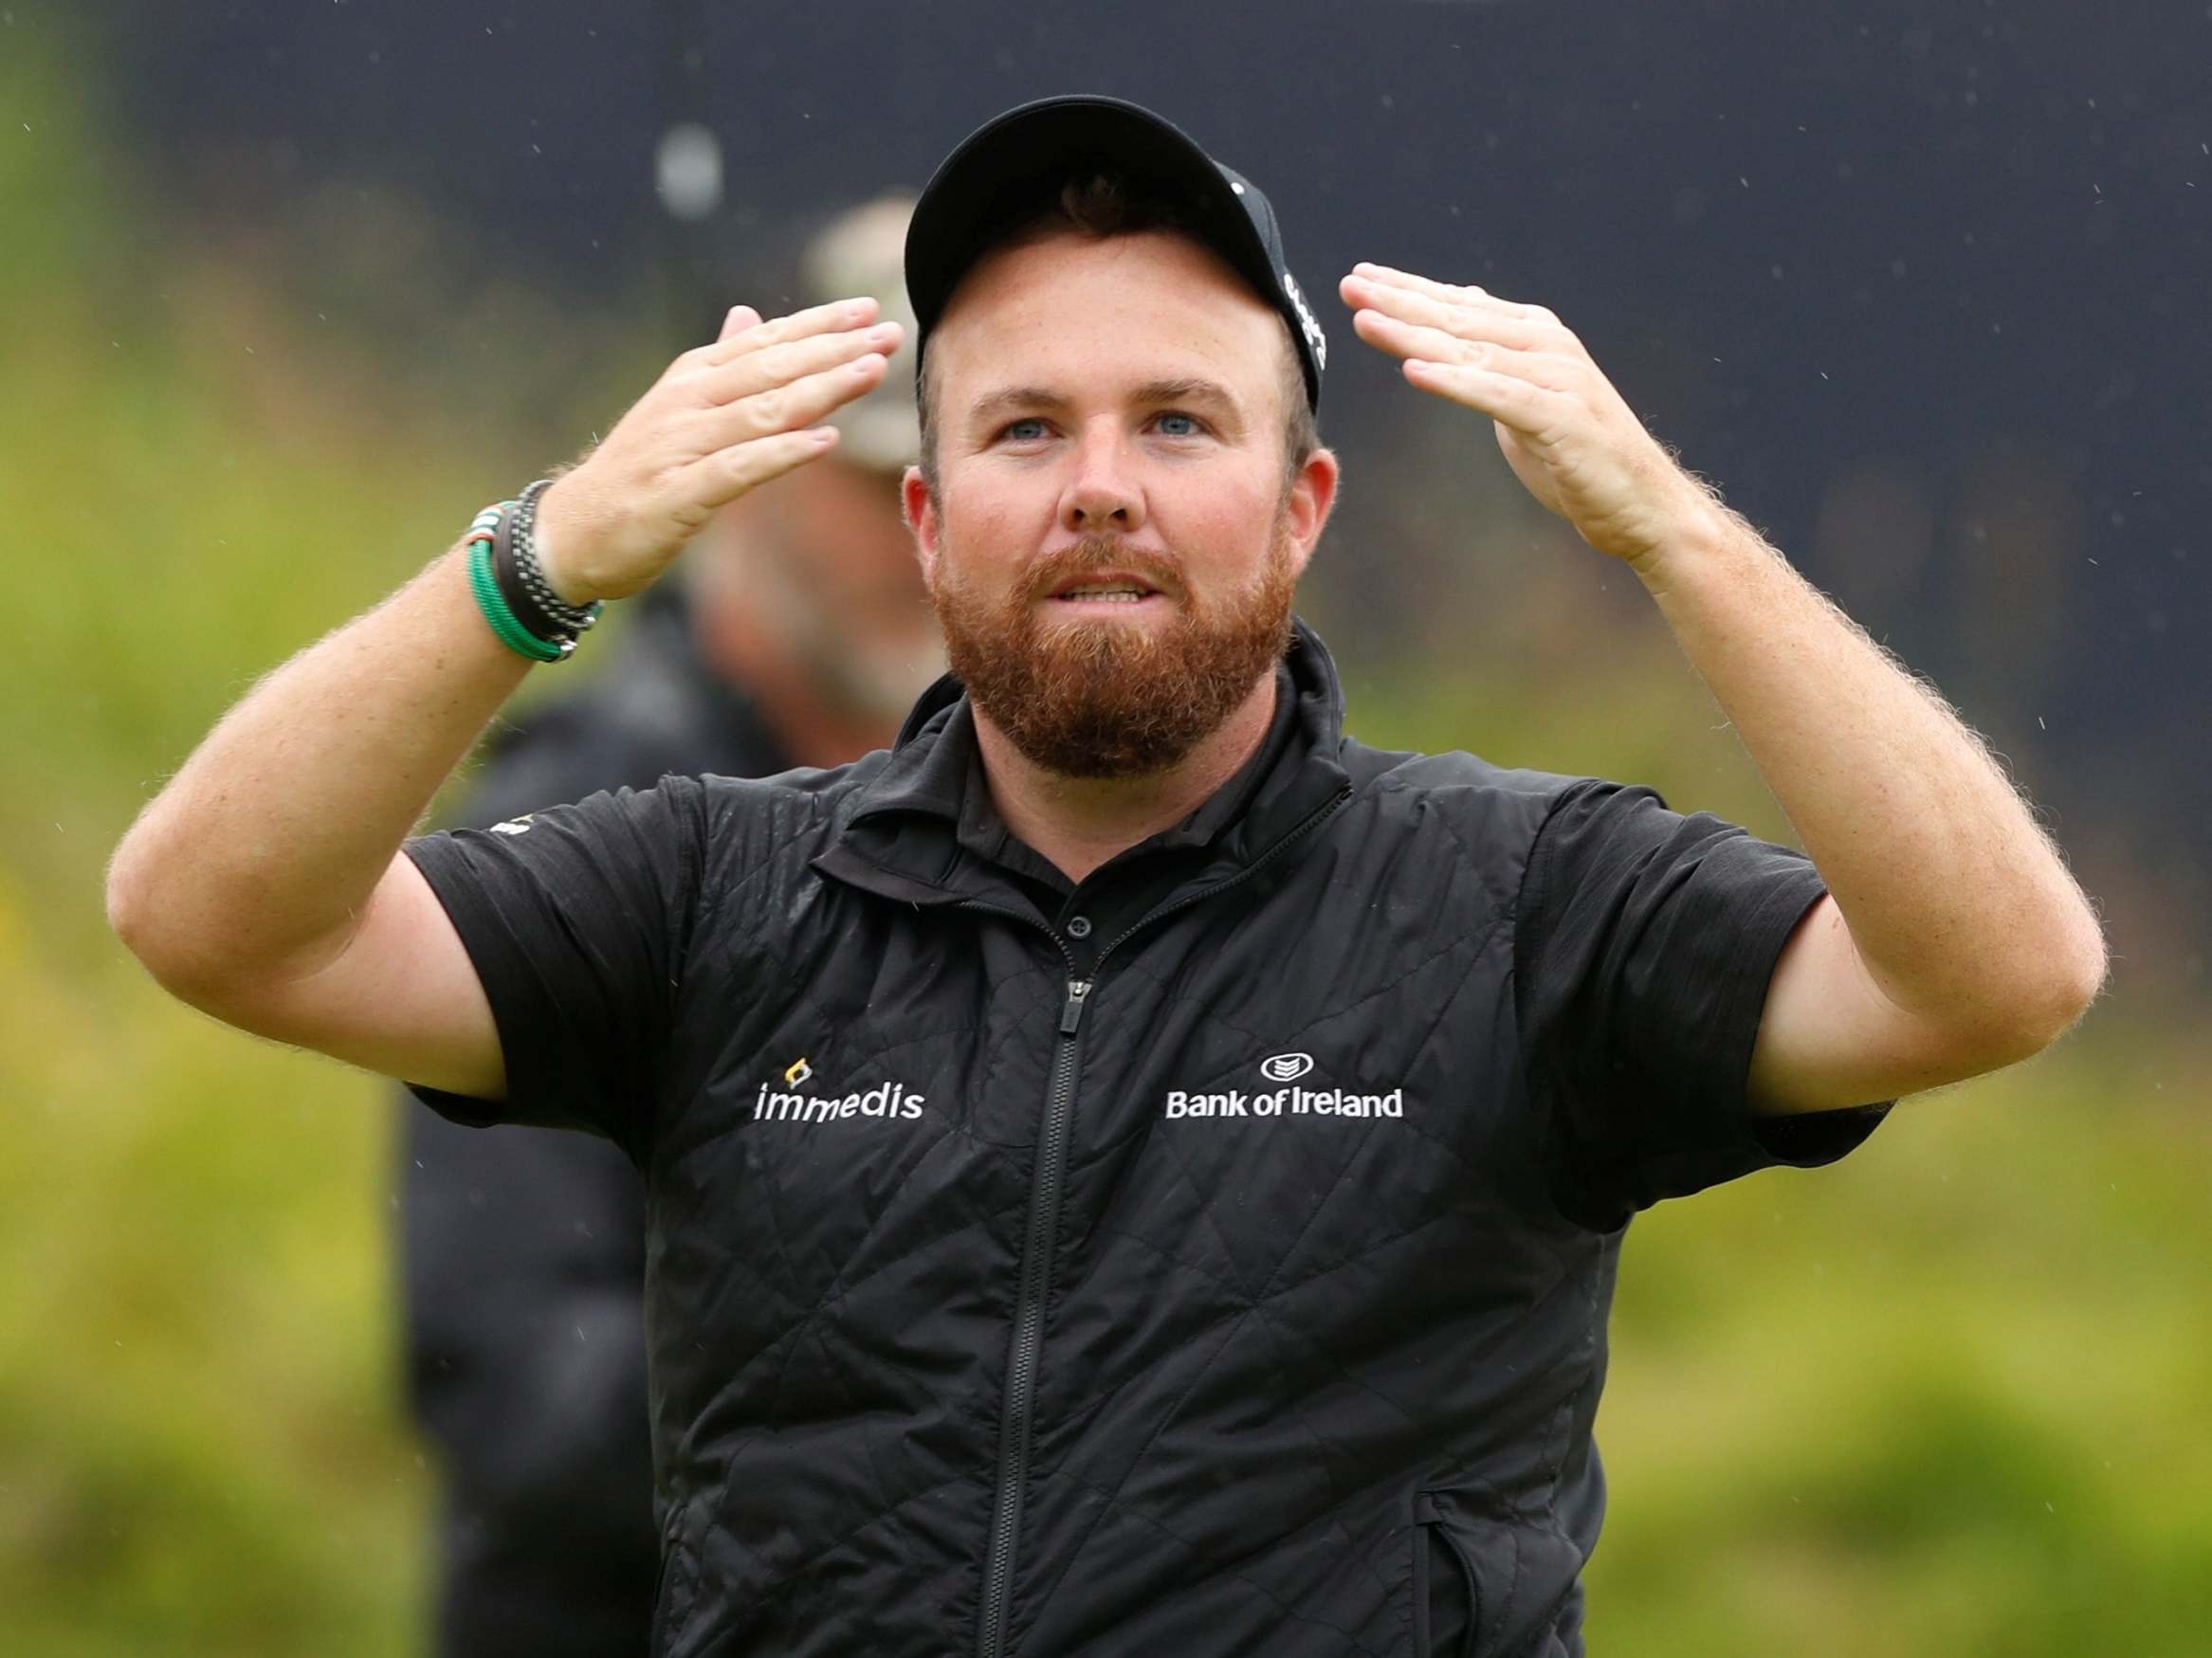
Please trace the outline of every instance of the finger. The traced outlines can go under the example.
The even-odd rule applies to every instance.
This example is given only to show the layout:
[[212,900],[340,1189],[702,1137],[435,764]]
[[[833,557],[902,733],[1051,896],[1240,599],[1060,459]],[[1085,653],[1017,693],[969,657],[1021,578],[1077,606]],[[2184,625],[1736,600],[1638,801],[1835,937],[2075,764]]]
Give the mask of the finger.
[[1355,330],[1371,344],[1407,359],[1465,366],[1481,366],[1548,391],[1589,392],[1596,370],[1581,352],[1522,350],[1491,341],[1468,340],[1460,336],[1404,323],[1374,312],[1360,312],[1355,317]]
[[695,355],[701,367],[718,367],[747,354],[790,341],[831,332],[868,326],[875,320],[880,307],[875,300],[864,297],[829,302],[759,323],[740,335],[699,349]]
[[1533,317],[1544,308],[1520,303],[1491,293],[1477,285],[1459,286],[1442,282],[1427,277],[1369,262],[1362,262],[1355,266],[1352,274],[1383,284],[1422,294],[1444,302],[1475,304],[1500,310],[1508,314]]
[[732,307],[726,316],[718,338],[717,344],[726,343],[748,329],[759,326],[762,319],[758,312],[748,304]]
[[709,460],[720,450],[777,433],[814,425],[841,406],[880,385],[887,366],[885,356],[871,352],[847,362],[771,387],[711,410],[699,429],[701,456]]
[[700,374],[693,389],[702,402],[711,405],[727,405],[853,360],[868,353],[886,356],[901,345],[905,333],[898,323],[877,323],[867,327],[813,335],[759,350]]
[[1468,337],[1490,339],[1519,349],[1527,349],[1563,335],[1563,331],[1519,314],[1520,309],[1459,301],[1449,301],[1412,288],[1354,277],[1345,278],[1339,290],[1347,303]]
[[1470,407],[1526,435],[1542,430],[1558,411],[1561,393],[1526,379],[1476,364],[1445,364],[1416,358],[1407,360],[1403,371],[1408,381],[1418,388]]
[[839,435],[832,428],[817,427],[773,434],[731,446],[704,459],[686,474],[699,505],[709,510],[720,507],[757,487],[833,449]]
[[1420,358],[1442,363],[1472,363],[1514,352],[1516,348],[1492,340],[1472,339],[1440,328],[1417,325],[1372,309],[1356,312],[1353,326],[1358,337],[1380,349],[1403,358]]

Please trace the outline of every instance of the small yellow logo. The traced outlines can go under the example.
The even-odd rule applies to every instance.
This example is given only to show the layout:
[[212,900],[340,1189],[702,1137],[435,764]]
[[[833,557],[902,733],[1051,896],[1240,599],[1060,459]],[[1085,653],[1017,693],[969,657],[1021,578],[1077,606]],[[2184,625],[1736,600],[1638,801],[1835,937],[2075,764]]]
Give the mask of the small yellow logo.
[[809,1060],[802,1056],[782,1073],[787,1085],[796,1085],[804,1083],[810,1079],[813,1073]]

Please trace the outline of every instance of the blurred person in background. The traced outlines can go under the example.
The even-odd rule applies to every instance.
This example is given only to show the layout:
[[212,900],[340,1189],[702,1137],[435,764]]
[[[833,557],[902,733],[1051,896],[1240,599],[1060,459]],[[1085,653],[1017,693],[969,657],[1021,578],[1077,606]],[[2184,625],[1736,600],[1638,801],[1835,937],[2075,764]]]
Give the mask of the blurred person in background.
[[[657,1567],[643,1327],[644,1217],[639,1174],[619,1147],[593,1136],[528,1128],[464,1129],[408,1098],[402,1175],[406,1338],[411,1407],[440,1452],[448,1482],[440,1536],[436,1650],[452,1658],[614,1658],[645,1652]],[[899,477],[920,455],[910,359],[836,417],[843,438],[832,456],[725,506],[694,542],[683,576],[643,595],[610,664],[573,694],[531,707],[500,735],[456,822],[480,828],[609,790],[650,788],[666,774],[768,775],[795,766],[831,767],[890,742],[908,706],[942,666],[941,642],[899,508]],[[889,196],[840,213],[804,244],[793,299],[800,306],[856,292],[876,296],[887,318],[910,318],[899,264],[911,200]]]

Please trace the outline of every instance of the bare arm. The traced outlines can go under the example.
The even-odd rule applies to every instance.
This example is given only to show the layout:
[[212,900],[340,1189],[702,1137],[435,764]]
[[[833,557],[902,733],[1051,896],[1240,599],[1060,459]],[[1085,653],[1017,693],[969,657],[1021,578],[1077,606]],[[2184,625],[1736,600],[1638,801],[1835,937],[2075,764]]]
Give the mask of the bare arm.
[[[457,549],[381,604],[268,675],[220,722],[124,837],[108,872],[108,915],[123,940],[174,993],[239,1027],[455,1092],[497,1097],[504,1068],[484,991],[443,908],[400,847],[436,792],[530,665],[497,641],[478,610]],[[874,302],[855,300],[766,323],[740,308],[716,345],[683,355],[587,460],[548,491],[539,511],[550,577],[572,601],[625,595],[652,581],[719,505],[830,448],[835,433],[811,424],[880,381],[896,325],[872,326]]]
[[375,986],[354,982],[385,956],[411,956],[435,993],[423,1006],[391,1012],[404,1047],[418,1033],[439,1066],[415,1079],[496,1097],[503,1074],[488,1008],[443,909],[398,849],[443,782],[530,666],[501,644],[478,614],[460,556],[449,552],[388,600],[275,670],[223,719],[127,834],[109,870],[108,911],[121,938],[173,993],[232,1024],[369,1065],[378,1056],[361,1047],[388,1019],[372,995],[410,982],[398,974]]
[[1688,655],[1729,718],[1831,890],[1802,921],[1777,966],[1752,1062],[1753,1096],[1768,1110],[1813,1109],[1910,1092],[1969,1077],[2037,1052],[2062,1032],[2096,994],[2106,965],[2099,925],[2055,848],[1987,750],[1950,710],[1800,575],[1740,518],[1715,505],[1635,567]]
[[1805,1111],[1887,1099],[1991,1070],[2047,1047],[2094,997],[2106,969],[2102,934],[2091,907],[2017,793],[1973,735],[1654,441],[1573,334],[1549,310],[1373,265],[1361,265],[1341,285],[1362,339],[1403,359],[1410,383],[1490,415],[1503,454],[1526,486],[1596,549],[1631,566],[1654,594],[1681,646],[1728,715],[1831,891],[1798,926],[1774,973],[1751,1065],[1752,1100],[1765,1112]]

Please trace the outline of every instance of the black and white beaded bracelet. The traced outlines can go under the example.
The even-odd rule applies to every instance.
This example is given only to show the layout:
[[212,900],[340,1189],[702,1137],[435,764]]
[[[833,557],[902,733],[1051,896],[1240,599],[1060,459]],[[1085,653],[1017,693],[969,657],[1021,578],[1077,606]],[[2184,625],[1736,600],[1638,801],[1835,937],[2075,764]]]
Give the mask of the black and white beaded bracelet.
[[573,606],[560,599],[545,577],[536,548],[533,535],[539,500],[553,482],[542,478],[528,484],[516,504],[511,540],[514,569],[523,588],[538,608],[564,632],[574,636],[591,629],[603,607],[597,601],[583,607]]
[[557,618],[534,596],[518,573],[514,543],[517,521],[517,502],[507,501],[496,508],[488,559],[488,569],[499,595],[519,625],[532,636],[548,645],[566,644],[572,647],[580,630]]

